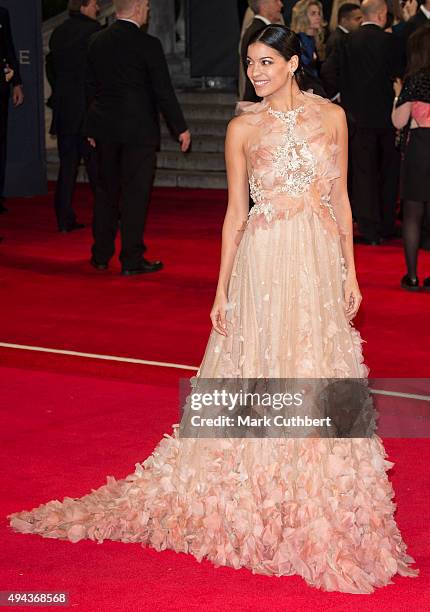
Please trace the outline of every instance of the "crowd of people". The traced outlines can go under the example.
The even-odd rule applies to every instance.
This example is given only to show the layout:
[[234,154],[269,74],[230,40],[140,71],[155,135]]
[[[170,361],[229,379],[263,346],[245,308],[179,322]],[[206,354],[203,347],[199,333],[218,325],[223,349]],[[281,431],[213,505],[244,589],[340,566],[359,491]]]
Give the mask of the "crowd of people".
[[[301,57],[306,88],[341,105],[346,113],[349,131],[349,188],[353,214],[358,231],[354,242],[377,246],[400,235],[396,220],[401,219],[407,267],[407,273],[401,280],[402,288],[415,291],[421,289],[417,275],[417,256],[419,247],[430,248],[430,221],[429,217],[430,185],[430,160],[428,143],[430,119],[429,91],[430,73],[430,2],[426,0],[419,7],[416,0],[403,2],[380,0],[348,1],[338,0],[323,4],[318,0],[300,0],[292,4],[278,0],[249,0],[249,10],[244,17],[240,47],[240,99],[256,102],[260,100],[246,75],[248,41],[269,23],[285,23],[299,35],[302,44]],[[429,290],[429,280],[425,279],[423,289]]]
[[[377,246],[403,234],[407,271],[401,282],[401,287],[414,291],[421,289],[417,275],[418,248],[430,248],[430,164],[427,160],[430,116],[430,0],[426,0],[419,6],[416,0],[324,0],[284,0],[247,0],[238,3],[243,16],[240,46],[239,99],[256,103],[260,100],[247,74],[247,43],[268,24],[285,24],[298,34],[301,44],[302,87],[343,106],[346,113],[349,131],[349,157],[348,182],[353,213],[357,228],[355,242]],[[106,269],[113,252],[113,241],[117,231],[121,229],[123,248],[120,256],[125,274],[160,270],[161,262],[149,262],[142,256],[146,249],[142,237],[159,140],[158,111],[162,111],[185,152],[189,148],[190,134],[172,86],[161,45],[141,32],[148,18],[149,2],[139,3],[143,8],[137,17],[130,0],[116,0],[117,27],[103,32],[97,19],[99,11],[97,0],[69,0],[69,18],[55,29],[50,39],[45,69],[53,92],[49,102],[52,109],[51,133],[56,136],[60,163],[54,201],[58,231],[68,233],[85,227],[78,220],[72,204],[78,166],[84,162],[95,200],[93,264],[99,270]],[[7,11],[0,8],[0,43],[3,60],[2,81],[0,85],[0,212],[5,211],[3,192],[6,161],[7,118],[10,94],[18,107],[23,101],[23,91]],[[130,74],[132,62],[141,50],[140,74]],[[110,52],[121,70],[111,70],[106,58]],[[129,96],[114,95],[126,88]],[[121,224],[118,211],[122,191]],[[136,144],[141,152],[136,156]]]

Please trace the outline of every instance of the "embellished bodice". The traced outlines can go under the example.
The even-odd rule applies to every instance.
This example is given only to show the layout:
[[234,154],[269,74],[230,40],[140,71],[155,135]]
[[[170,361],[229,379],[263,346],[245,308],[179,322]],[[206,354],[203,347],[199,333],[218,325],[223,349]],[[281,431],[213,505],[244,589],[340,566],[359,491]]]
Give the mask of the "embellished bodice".
[[246,149],[250,194],[255,204],[251,209],[249,215],[249,223],[268,224],[279,218],[288,218],[299,211],[312,210],[327,219],[328,225],[336,223],[336,216],[331,200],[333,182],[340,176],[337,159],[339,148],[329,130],[324,124],[321,106],[330,102],[311,94],[305,94],[303,104],[288,112],[274,111],[264,99],[262,103],[239,103],[239,113],[246,113],[250,129]]

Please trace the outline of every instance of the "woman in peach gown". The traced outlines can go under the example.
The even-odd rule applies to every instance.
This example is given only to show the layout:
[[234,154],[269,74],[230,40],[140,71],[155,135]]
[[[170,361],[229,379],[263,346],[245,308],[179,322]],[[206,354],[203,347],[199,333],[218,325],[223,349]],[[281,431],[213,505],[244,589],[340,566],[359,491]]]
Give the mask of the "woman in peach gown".
[[[267,26],[249,47],[248,73],[263,101],[257,104],[241,103],[237,116],[229,124],[226,141],[229,200],[222,233],[222,252],[219,282],[211,315],[213,327],[197,378],[299,378],[304,377],[367,378],[368,369],[363,362],[360,335],[351,324],[361,300],[354,267],[351,212],[347,192],[347,129],[343,109],[300,88],[299,38],[283,26]],[[309,584],[327,591],[366,593],[390,583],[393,575],[416,576],[394,517],[393,490],[385,472],[390,468],[380,437],[354,438],[195,439],[180,437],[176,426],[171,436],[166,434],[152,454],[125,479],[107,478],[107,484],[78,499],[53,500],[34,509],[9,515],[11,526],[16,531],[76,541],[86,538],[101,542],[108,539],[191,553],[199,560],[207,558],[217,565],[249,568],[252,572],[276,576],[301,575]],[[255,205],[248,215],[248,182]]]

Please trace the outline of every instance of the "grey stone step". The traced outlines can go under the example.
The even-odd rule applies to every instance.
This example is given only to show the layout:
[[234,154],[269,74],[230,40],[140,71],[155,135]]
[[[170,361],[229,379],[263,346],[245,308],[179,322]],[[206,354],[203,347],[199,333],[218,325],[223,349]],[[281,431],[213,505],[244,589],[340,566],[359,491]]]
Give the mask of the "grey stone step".
[[176,93],[181,104],[219,105],[228,106],[233,109],[238,98],[236,94],[228,92],[222,92],[210,89],[197,89],[199,90],[187,91],[179,91]]
[[154,184],[155,186],[166,187],[180,187],[195,188],[218,189],[227,189],[227,184],[225,172],[213,172],[185,171],[177,172],[173,170],[158,169],[156,173]]
[[[208,134],[199,135],[193,133],[191,149],[192,152],[213,152],[224,153],[224,144],[225,140],[223,136],[215,136]],[[166,135],[162,137],[161,147],[161,151],[171,151],[175,152],[179,151],[179,144],[171,135]]]
[[[225,189],[227,185],[225,172],[212,172],[193,170],[178,170],[174,169],[157,169],[154,182],[155,186],[172,187],[204,188],[211,189]],[[59,162],[50,162],[47,166],[48,181],[57,181]],[[82,183],[88,182],[88,180],[84,167],[80,166],[78,171],[77,182]]]
[[[225,172],[225,162],[223,153],[215,152],[214,153],[190,152],[184,154],[176,149],[172,151],[169,150],[161,151],[157,154],[157,168],[181,170],[194,171],[192,170],[211,172]],[[56,149],[47,149],[47,163],[58,165],[58,154]]]
[[185,154],[181,152],[161,151],[157,156],[157,168],[162,168],[180,170],[193,170],[212,172],[225,171],[225,166],[224,155],[220,153],[198,153],[189,152]]
[[[227,121],[223,120],[217,120],[197,119],[192,118],[187,120],[188,126],[194,137],[202,135],[206,136],[208,135],[225,137],[227,125]],[[161,124],[161,131],[162,135],[166,135],[170,133],[168,128],[164,121]]]
[[[191,151],[184,156],[186,157],[192,153],[201,155],[207,153],[215,153],[224,156],[224,138],[208,135],[206,136],[197,136],[193,138]],[[161,145],[161,153],[176,153],[181,159],[184,155],[180,151],[178,142],[169,136],[165,136],[162,140]],[[57,149],[51,147],[46,150],[46,156],[48,163],[56,163],[59,161]]]
[[234,115],[234,107],[227,105],[190,103],[185,103],[180,105],[187,120],[194,119],[202,119],[211,122],[214,120],[220,120],[229,121]]

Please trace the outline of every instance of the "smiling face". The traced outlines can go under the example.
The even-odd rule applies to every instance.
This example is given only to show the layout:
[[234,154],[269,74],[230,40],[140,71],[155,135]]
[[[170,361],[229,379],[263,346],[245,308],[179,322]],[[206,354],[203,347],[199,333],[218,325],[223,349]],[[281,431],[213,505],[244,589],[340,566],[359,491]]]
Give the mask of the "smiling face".
[[307,12],[307,16],[309,24],[309,28],[314,31],[318,31],[321,27],[322,19],[321,11],[319,5],[311,4],[308,8]]
[[274,93],[286,85],[291,76],[291,70],[296,71],[298,64],[298,55],[293,56],[289,61],[285,60],[283,56],[275,50],[261,42],[257,42],[250,45],[248,49],[247,60],[247,74],[254,86],[256,93],[259,97],[266,97]]

